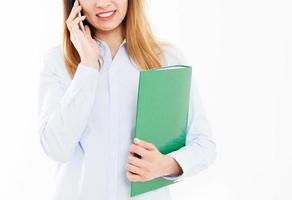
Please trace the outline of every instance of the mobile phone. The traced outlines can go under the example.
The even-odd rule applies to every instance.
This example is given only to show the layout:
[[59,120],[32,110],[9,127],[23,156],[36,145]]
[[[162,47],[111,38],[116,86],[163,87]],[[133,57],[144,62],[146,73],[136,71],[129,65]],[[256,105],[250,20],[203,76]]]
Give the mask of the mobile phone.
[[[80,21],[79,26],[80,29],[84,32],[85,32],[84,28],[83,21]],[[81,12],[80,13],[79,11],[78,16],[81,17]]]
[[[68,0],[68,4],[69,12],[70,13],[73,7],[75,0]],[[83,31],[84,33],[84,26],[83,21],[80,21],[79,25],[79,29]],[[82,15],[82,8],[81,10],[78,14],[79,17],[83,16]],[[80,1],[79,4],[80,6]]]

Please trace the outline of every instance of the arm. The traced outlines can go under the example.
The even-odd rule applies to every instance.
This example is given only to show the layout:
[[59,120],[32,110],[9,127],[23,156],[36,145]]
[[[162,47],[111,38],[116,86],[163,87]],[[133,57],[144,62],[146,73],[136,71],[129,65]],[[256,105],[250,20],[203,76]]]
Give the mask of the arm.
[[[216,152],[216,144],[214,141],[209,123],[202,104],[196,80],[192,72],[192,82],[190,90],[189,112],[188,119],[186,142],[185,146],[177,150],[170,153],[166,154],[166,163],[168,163],[168,167],[166,167],[165,176],[161,176],[167,180],[171,180],[180,181],[186,177],[190,177],[194,175],[207,168],[211,164],[215,161],[217,153]],[[177,48],[173,46],[174,47],[166,49],[166,65],[187,64],[189,63],[183,53]]]
[[69,86],[66,90],[62,87],[60,77],[55,69],[58,65],[54,56],[48,54],[43,57],[43,65],[40,72],[39,94],[38,101],[38,113],[39,119],[38,128],[38,132],[40,136],[40,142],[43,149],[48,156],[54,160],[60,162],[68,162],[71,158],[76,150],[80,150],[79,141],[86,126],[89,115],[93,104],[97,81],[100,76],[100,72],[83,64],[79,64],[76,73]]
[[[205,113],[198,90],[196,82],[191,86],[190,96],[189,111],[187,133],[186,142],[185,146],[177,150],[167,154],[167,156],[171,156],[176,162],[170,161],[169,174],[170,175],[162,177],[168,180],[174,180],[179,181],[186,177],[190,177],[198,173],[213,163],[216,157],[216,145],[213,139],[209,123],[206,117]],[[177,165],[178,163],[182,171],[182,175]],[[172,175],[174,174],[180,174],[178,175]]]

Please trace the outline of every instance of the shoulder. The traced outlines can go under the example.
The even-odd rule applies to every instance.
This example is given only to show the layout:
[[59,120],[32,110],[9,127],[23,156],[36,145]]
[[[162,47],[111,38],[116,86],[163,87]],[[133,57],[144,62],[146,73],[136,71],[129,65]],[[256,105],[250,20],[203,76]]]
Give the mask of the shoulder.
[[165,66],[170,66],[172,65],[185,64],[183,65],[187,64],[187,60],[182,50],[175,46],[171,44],[164,44],[160,46],[162,46],[164,62],[163,62]]
[[46,50],[41,54],[41,58],[44,64],[49,64],[47,63],[53,64],[57,64],[61,61],[63,60],[63,53],[61,45],[58,45],[54,46]]
[[45,50],[41,55],[41,60],[42,62],[41,69],[40,69],[42,72],[53,73],[63,76],[63,75],[66,71],[65,70],[64,56],[63,52],[62,45],[57,45]]

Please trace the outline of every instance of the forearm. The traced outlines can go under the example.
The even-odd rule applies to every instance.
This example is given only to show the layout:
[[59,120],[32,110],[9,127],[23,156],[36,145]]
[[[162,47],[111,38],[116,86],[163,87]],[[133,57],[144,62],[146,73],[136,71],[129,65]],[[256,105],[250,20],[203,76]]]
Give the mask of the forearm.
[[41,81],[39,91],[41,92],[39,96],[39,126],[38,130],[42,147],[48,156],[59,162],[66,162],[70,160],[75,151],[78,147],[78,143],[86,127],[87,121],[93,105],[98,77],[100,76],[98,71],[87,66],[79,65],[75,74],[68,88],[64,90],[60,82],[58,77],[54,71],[50,71],[48,67],[44,69],[41,74]]

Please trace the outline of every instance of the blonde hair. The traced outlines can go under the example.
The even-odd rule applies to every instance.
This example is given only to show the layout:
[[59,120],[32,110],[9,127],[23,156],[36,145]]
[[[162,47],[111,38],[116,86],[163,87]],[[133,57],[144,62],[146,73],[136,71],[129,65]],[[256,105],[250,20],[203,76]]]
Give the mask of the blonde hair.
[[[123,36],[126,40],[126,50],[131,60],[137,65],[140,70],[145,70],[162,67],[164,60],[164,52],[163,48],[172,44],[160,41],[155,38],[153,34],[145,13],[145,0],[128,0],[128,8],[127,13],[122,23],[122,32]],[[79,54],[70,39],[70,33],[67,27],[66,21],[70,13],[68,4],[70,0],[63,0],[64,15],[63,28],[63,45],[64,59],[67,70],[72,80],[77,69],[77,67],[81,60]],[[84,25],[88,25],[91,31],[92,38],[95,38],[96,30],[91,24],[84,20]]]

